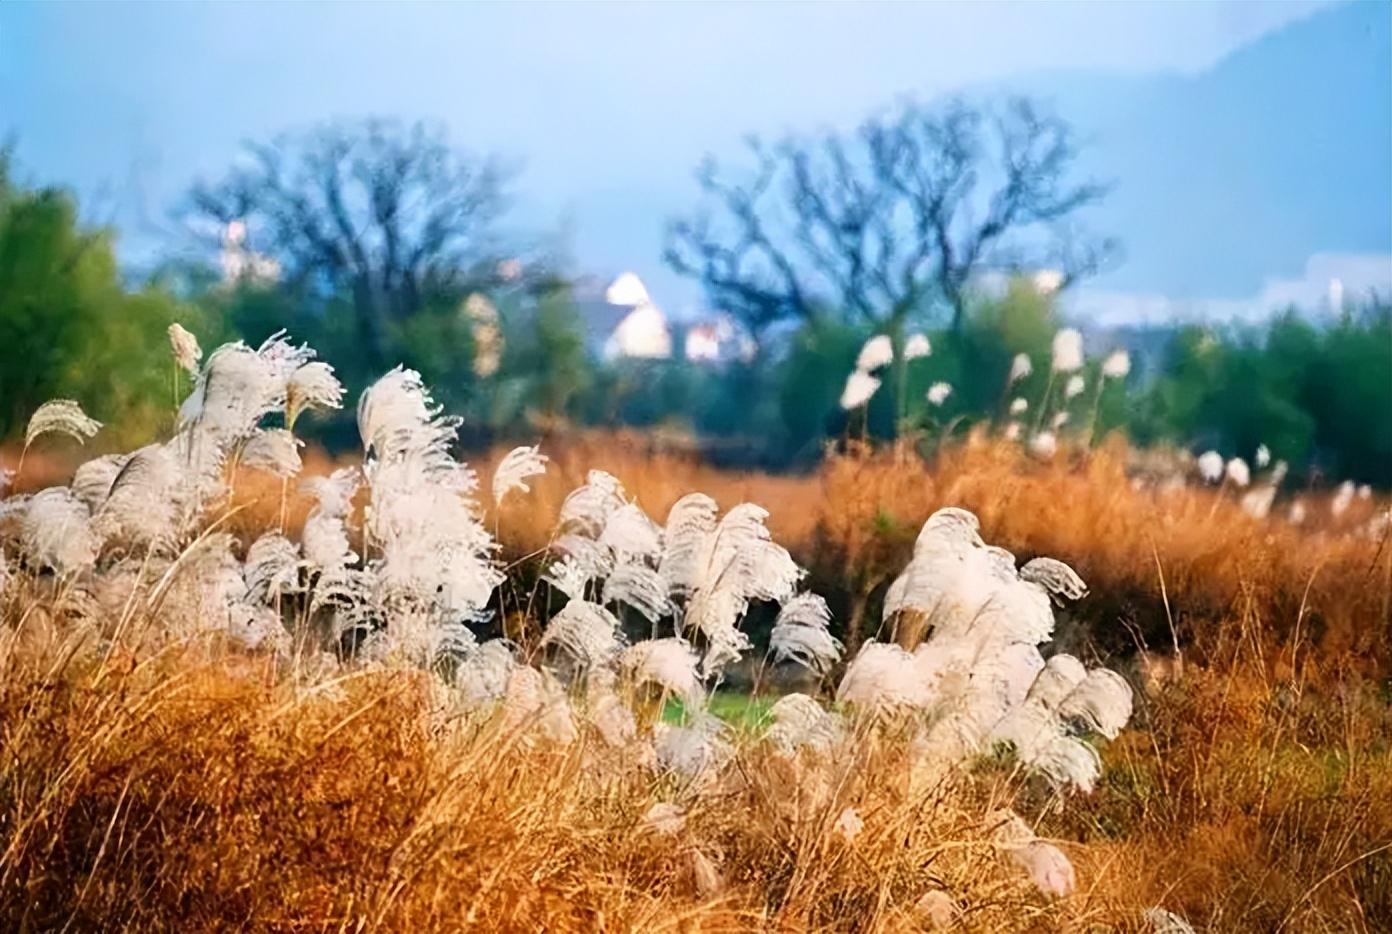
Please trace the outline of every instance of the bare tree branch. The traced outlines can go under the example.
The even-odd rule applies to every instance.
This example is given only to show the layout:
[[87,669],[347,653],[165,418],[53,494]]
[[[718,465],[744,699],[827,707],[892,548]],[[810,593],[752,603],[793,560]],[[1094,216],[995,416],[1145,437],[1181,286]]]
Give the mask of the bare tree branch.
[[215,184],[199,184],[188,193],[185,214],[215,222],[220,230],[236,219],[248,225],[248,247],[277,259],[288,283],[350,296],[364,348],[379,366],[387,360],[386,336],[390,325],[419,311],[434,296],[466,289],[477,270],[491,266],[496,249],[493,227],[506,205],[507,174],[494,160],[477,160],[450,147],[440,131],[378,119],[356,123],[332,124],[304,133],[284,135],[267,144],[248,144],[249,165],[235,169]]
[[814,140],[790,137],[770,150],[753,141],[756,170],[743,184],[728,180],[709,159],[697,175],[706,199],[696,216],[671,223],[665,257],[672,269],[701,281],[711,300],[758,329],[782,318],[807,317],[820,310],[832,310],[893,329],[907,317],[945,310],[960,328],[974,278],[985,269],[1022,269],[1071,260],[1061,271],[1067,284],[1096,271],[1113,246],[1108,240],[1093,244],[1075,229],[1064,238],[1065,223],[1106,194],[1105,185],[1072,179],[1078,150],[1069,126],[1019,98],[993,110],[957,102],[935,111],[909,104],[893,114],[868,120],[850,137],[830,135]]

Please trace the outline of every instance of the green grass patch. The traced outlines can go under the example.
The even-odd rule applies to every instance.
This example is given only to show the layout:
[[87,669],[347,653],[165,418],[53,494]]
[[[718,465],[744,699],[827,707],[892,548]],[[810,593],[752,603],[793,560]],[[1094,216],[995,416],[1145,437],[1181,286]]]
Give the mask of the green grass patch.
[[[761,732],[767,723],[769,710],[777,698],[769,696],[752,697],[743,693],[732,691],[718,691],[710,696],[706,710],[739,731],[753,733]],[[687,721],[688,712],[684,704],[677,698],[669,698],[663,712],[663,721],[673,724],[681,724]]]

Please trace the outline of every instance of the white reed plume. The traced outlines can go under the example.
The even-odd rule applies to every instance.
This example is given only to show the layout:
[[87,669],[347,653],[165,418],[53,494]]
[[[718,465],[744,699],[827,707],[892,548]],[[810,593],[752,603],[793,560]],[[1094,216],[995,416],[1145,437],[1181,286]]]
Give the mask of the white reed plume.
[[1031,375],[1033,371],[1032,361],[1028,354],[1022,352],[1016,354],[1013,358],[1007,381],[1007,386],[1012,386]]
[[684,629],[700,631],[709,643],[703,669],[709,674],[750,647],[749,639],[735,628],[751,600],[763,600],[780,603],[791,597],[803,573],[785,549],[773,542],[764,522],[769,514],[756,504],[743,503],[728,511],[703,542],[692,594],[685,614]]
[[1024,414],[1028,411],[1029,405],[1026,399],[1022,397],[1016,397],[1011,402],[1009,408],[1009,414],[1012,416],[1019,416]]
[[1019,573],[1020,579],[1038,584],[1046,590],[1060,606],[1065,601],[1077,601],[1087,596],[1088,588],[1079,575],[1067,564],[1056,559],[1045,557],[1040,557],[1031,560],[1021,567]]
[[558,522],[563,527],[576,529],[596,539],[602,532],[610,514],[623,507],[627,501],[621,484],[616,478],[602,470],[589,470],[585,483],[570,493],[562,503]]
[[1094,749],[1067,734],[1066,724],[1075,720],[1106,736],[1114,736],[1130,715],[1130,693],[1118,676],[1101,670],[1091,677],[1070,656],[1058,656],[1046,663],[1036,647],[1052,638],[1054,621],[1050,598],[1061,602],[1084,597],[1087,586],[1069,566],[1049,558],[1034,559],[1017,572],[1013,554],[982,542],[976,517],[962,509],[946,509],[933,514],[920,532],[910,563],[891,585],[884,601],[885,620],[899,626],[916,621],[928,636],[911,654],[896,646],[873,643],[851,662],[837,698],[868,710],[920,709],[935,717],[934,724],[921,738],[923,750],[950,761],[986,748],[987,740],[1009,744],[1023,764],[1061,785],[1090,789],[1100,772],[1100,762]]
[[676,836],[684,829],[686,810],[680,806],[670,802],[656,802],[645,812],[641,820],[644,827],[657,833],[668,836]]
[[920,332],[909,336],[904,347],[904,360],[909,361],[929,357],[933,351],[928,336]]
[[650,621],[654,623],[673,612],[666,582],[657,571],[642,564],[630,562],[618,565],[605,580],[601,597],[605,604],[623,603],[632,607]]
[[1007,424],[1004,433],[1004,438],[1009,441],[1018,441],[1021,436],[1023,428],[1020,422],[1016,421],[1012,421]]
[[1090,730],[1111,739],[1117,736],[1130,718],[1133,704],[1132,690],[1126,680],[1116,673],[1106,669],[1092,669],[1059,705],[1058,713],[1065,721],[1078,720]]
[[881,380],[861,370],[857,369],[848,376],[847,381],[840,399],[840,405],[843,410],[852,410],[866,405],[879,388],[881,384]]
[[1217,451],[1209,450],[1198,457],[1195,463],[1202,479],[1208,483],[1216,483],[1221,480],[1224,470],[1224,461],[1222,457]]
[[1351,481],[1347,480],[1341,483],[1330,503],[1330,513],[1336,519],[1340,518],[1352,504],[1355,494],[1355,484]]
[[827,631],[831,620],[831,613],[823,597],[811,593],[803,593],[792,598],[783,605],[770,635],[769,647],[775,661],[790,660],[797,662],[820,676],[825,674],[839,661],[844,646]]
[[1084,377],[1080,374],[1075,374],[1068,379],[1065,385],[1064,394],[1066,400],[1070,400],[1083,393],[1085,386],[1085,382]]
[[287,381],[285,410],[287,427],[293,428],[300,414],[309,410],[341,410],[344,388],[334,373],[333,367],[322,361],[309,361],[295,368],[290,374]]
[[791,754],[802,748],[827,751],[844,738],[846,730],[842,719],[805,694],[793,693],[782,697],[770,707],[769,715],[772,722],[764,737],[773,747],[786,754]]
[[531,492],[527,480],[544,474],[549,459],[539,452],[538,445],[516,447],[501,460],[495,469],[492,481],[492,492],[495,504],[500,506],[509,493],[520,491],[524,493]]
[[573,599],[549,621],[540,644],[544,646],[555,645],[584,667],[591,668],[607,665],[618,657],[623,648],[624,638],[617,618],[602,606],[582,600]]
[[1060,430],[1069,420],[1069,413],[1065,411],[1058,411],[1050,419],[1051,428],[1056,432]]
[[1129,353],[1124,349],[1116,349],[1104,359],[1101,368],[1101,374],[1104,379],[1123,379],[1130,374],[1131,362]]
[[636,503],[627,503],[607,515],[599,541],[612,549],[618,562],[622,563],[628,560],[658,558],[662,551],[662,530],[643,511]]
[[928,402],[932,405],[937,406],[941,406],[952,393],[952,386],[948,383],[940,381],[935,383],[927,390],[926,397]]
[[891,339],[888,335],[881,334],[872,337],[866,341],[858,355],[856,363],[856,370],[867,373],[876,369],[889,365],[893,359],[893,351]]
[[248,651],[272,649],[281,655],[287,654],[291,643],[290,635],[279,616],[272,607],[260,604],[237,601],[227,607],[227,634],[233,643]]
[[199,365],[203,356],[203,352],[195,336],[176,322],[169,325],[167,333],[173,356],[177,365],[196,378],[199,373]]
[[24,446],[26,450],[41,435],[53,433],[64,434],[83,444],[100,430],[102,423],[87,416],[76,401],[64,399],[54,399],[40,405],[30,417],[25,434]]
[[1073,691],[1087,677],[1087,671],[1082,662],[1072,655],[1061,653],[1050,657],[1030,688],[1026,698],[1027,702],[1038,704],[1048,710],[1056,710]]
[[582,563],[568,555],[550,565],[542,579],[553,588],[573,599],[585,599],[587,586],[594,578]]
[[247,468],[267,472],[282,478],[289,478],[299,473],[303,465],[298,449],[303,445],[289,430],[281,428],[256,429],[246,441],[241,452],[240,463]]
[[362,472],[356,467],[339,468],[327,477],[313,477],[301,483],[301,489],[315,498],[316,503],[307,517],[301,534],[303,565],[313,579],[313,592],[310,608],[312,613],[323,607],[333,607],[334,627],[341,630],[352,627],[358,618],[369,610],[370,581],[350,543],[347,522],[353,499],[360,485]]
[[473,293],[466,299],[463,309],[465,315],[472,322],[471,333],[473,338],[475,354],[472,368],[475,375],[483,379],[494,375],[500,368],[504,342],[497,309],[487,297],[479,293]]
[[299,575],[301,564],[299,546],[277,532],[267,532],[256,539],[248,548],[242,571],[248,599],[254,602],[268,603],[281,594],[299,591]]
[[1271,452],[1267,445],[1263,443],[1258,446],[1255,453],[1254,462],[1258,469],[1263,469],[1271,462]]
[[1301,499],[1297,498],[1291,501],[1289,512],[1289,521],[1295,525],[1300,525],[1304,523],[1307,517],[1307,508],[1305,502]]
[[307,348],[294,348],[278,334],[254,351],[241,342],[220,345],[206,360],[193,391],[180,408],[179,421],[181,427],[192,427],[219,445],[244,437],[256,428],[264,415],[284,408],[288,378],[295,368],[310,358],[313,352]]
[[67,487],[53,487],[41,491],[28,498],[20,523],[21,549],[31,563],[51,569],[60,576],[66,576],[90,569],[96,560],[100,543],[91,526],[89,510]]
[[1227,479],[1239,488],[1245,488],[1250,484],[1251,476],[1250,468],[1242,458],[1233,458],[1226,463],[1225,472]]
[[1100,758],[1092,747],[1066,733],[1063,724],[1055,713],[1037,703],[1028,702],[1010,710],[993,725],[989,738],[993,745],[1002,744],[1011,748],[1019,762],[1042,775],[1059,788],[1073,787],[1085,793],[1091,793],[1101,769]]
[[1038,431],[1031,437],[1029,445],[1030,453],[1037,457],[1048,460],[1055,456],[1058,446],[1057,438],[1053,431]]
[[458,425],[458,420],[441,417],[439,408],[425,387],[418,372],[398,366],[376,381],[360,395],[357,410],[357,419],[364,452],[374,451],[380,458],[392,457],[407,451],[429,452],[437,459],[444,457]]
[[859,652],[849,665],[836,692],[836,701],[871,710],[892,710],[898,708],[927,708],[935,698],[923,680],[911,654],[897,645],[876,642],[872,640],[864,644]]
[[91,512],[96,513],[108,496],[114,481],[130,458],[130,454],[110,454],[91,459],[78,466],[70,483],[70,487],[76,496],[85,503]]
[[625,650],[619,661],[619,669],[627,675],[635,685],[652,684],[679,698],[689,707],[696,707],[704,703],[704,689],[696,671],[700,656],[684,639],[669,638],[639,641]]
[[726,737],[726,727],[720,719],[707,713],[700,713],[685,726],[665,728],[659,731],[654,745],[659,765],[664,770],[690,781],[701,779],[709,772],[720,767],[733,753],[733,747]]
[[914,902],[914,913],[926,922],[929,930],[948,930],[958,923],[961,912],[953,898],[945,890],[933,888],[927,891]]
[[1057,847],[1042,840],[1034,840],[1024,846],[1012,851],[1011,855],[1014,862],[1024,870],[1037,889],[1045,895],[1062,898],[1074,893],[1077,886],[1075,870],[1065,855]]
[[1371,498],[1371,486],[1368,484],[1362,484],[1357,487],[1356,492],[1358,499],[1366,501]]
[[[378,553],[372,562],[379,598],[391,611],[387,637],[402,636],[410,625],[434,626],[486,618],[491,592],[504,577],[493,562],[494,542],[479,519],[475,497],[477,477],[448,453],[459,421],[442,416],[416,373],[397,368],[364,392],[358,408],[360,433],[369,449],[377,454],[364,467],[371,498],[367,530]],[[432,644],[415,632],[409,640],[418,647]]]
[[719,510],[714,500],[702,493],[690,493],[680,498],[669,510],[663,541],[663,550],[659,567],[660,572],[674,594],[688,593],[696,588],[704,571],[701,563],[706,542],[715,529]]
[[563,557],[549,567],[544,579],[572,597],[582,596],[585,586],[592,581],[606,577],[614,570],[615,562],[612,550],[606,545],[580,534],[566,532],[552,543],[551,550]]
[[155,444],[141,448],[132,453],[111,482],[106,496],[93,521],[103,539],[118,539],[132,546],[163,550],[173,546],[181,534],[190,489],[189,478],[185,471],[185,464],[176,447]]
[[637,736],[637,725],[632,711],[614,692],[615,674],[609,667],[590,670],[586,683],[587,690],[586,715],[590,723],[595,727],[606,744],[612,747],[621,748],[632,742]]
[[454,669],[454,684],[466,705],[475,706],[500,701],[506,693],[509,678],[518,665],[507,642],[501,639],[495,639],[483,643],[471,652],[467,653]]
[[519,666],[511,670],[502,702],[503,722],[509,729],[533,728],[544,738],[561,745],[567,745],[575,741],[578,735],[570,705],[562,689],[548,673],[524,666]]
[[1073,373],[1082,367],[1084,358],[1083,354],[1082,335],[1076,329],[1066,328],[1057,332],[1052,341],[1051,356],[1051,368],[1054,373]]
[[1256,519],[1266,519],[1273,505],[1277,490],[1276,486],[1268,483],[1252,489],[1243,495],[1240,501],[1240,506],[1245,513]]

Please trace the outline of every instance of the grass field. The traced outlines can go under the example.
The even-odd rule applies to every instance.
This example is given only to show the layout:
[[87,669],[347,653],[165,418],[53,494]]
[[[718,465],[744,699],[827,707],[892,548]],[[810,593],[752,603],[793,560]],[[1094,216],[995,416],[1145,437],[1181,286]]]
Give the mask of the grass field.
[[[774,698],[717,691],[704,709],[732,726],[730,758],[693,784],[655,768],[640,706],[637,739],[616,747],[578,713],[575,736],[556,743],[534,717],[466,708],[431,671],[386,665],[342,666],[313,653],[248,650],[189,622],[177,587],[152,610],[15,569],[6,587],[0,676],[0,922],[6,929],[765,930],[1161,930],[1149,909],[1162,908],[1207,931],[1375,931],[1392,929],[1392,637],[1387,543],[1362,532],[1385,502],[1302,526],[1245,515],[1231,491],[1137,485],[1135,459],[1120,445],[1037,463],[1010,446],[972,440],[928,462],[905,450],[832,456],[808,476],[722,472],[628,436],[556,445],[550,472],[486,520],[512,563],[545,547],[564,497],[592,466],[610,470],[653,517],[689,490],[705,490],[724,508],[746,499],[768,507],[770,531],[809,572],[805,584],[827,598],[848,653],[883,631],[878,611],[925,518],[945,504],[973,509],[985,539],[1026,558],[1052,554],[1077,568],[1092,592],[1059,617],[1054,646],[1124,671],[1140,689],[1139,649],[1182,662],[1151,678],[1124,733],[1102,747],[1102,778],[1092,794],[1063,793],[998,756],[979,757],[966,769],[931,769],[909,754],[912,734],[860,726],[837,754],[780,755],[758,739]],[[1075,867],[1077,885],[1063,898],[1039,891],[999,842],[1001,809],[1010,808]],[[279,516],[281,487],[250,478],[237,484],[238,509],[223,526],[245,541]],[[544,630],[535,603],[512,597],[500,627],[531,658]],[[674,727],[697,718],[671,699],[650,717]],[[285,510],[294,536],[311,505],[291,494]],[[537,586],[526,576],[505,585],[521,595]]]

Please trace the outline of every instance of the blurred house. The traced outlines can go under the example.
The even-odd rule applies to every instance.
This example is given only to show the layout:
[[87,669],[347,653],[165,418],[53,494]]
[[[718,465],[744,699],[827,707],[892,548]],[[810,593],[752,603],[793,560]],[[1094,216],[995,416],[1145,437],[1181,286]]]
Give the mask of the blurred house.
[[654,302],[640,278],[632,272],[625,272],[604,287],[593,278],[579,280],[574,284],[573,297],[590,351],[601,358],[670,359],[677,355],[692,363],[716,363],[752,357],[755,345],[748,333],[727,315],[719,314],[691,322],[675,322]]
[[280,264],[274,259],[251,250],[247,245],[247,229],[245,223],[238,219],[227,224],[223,231],[219,260],[224,283],[229,285],[245,281],[261,284],[272,284],[279,280],[281,272]]

